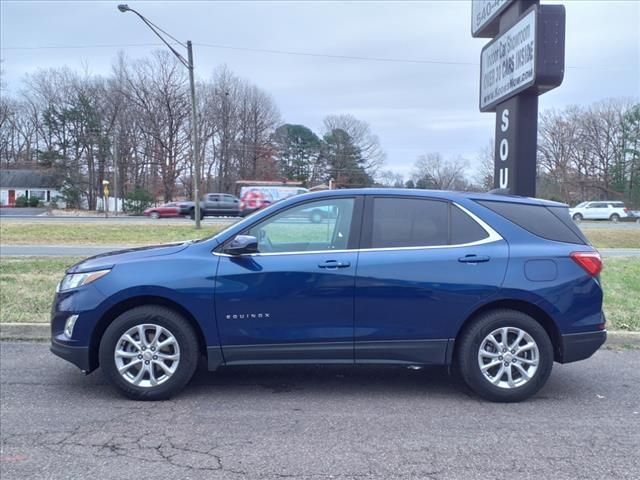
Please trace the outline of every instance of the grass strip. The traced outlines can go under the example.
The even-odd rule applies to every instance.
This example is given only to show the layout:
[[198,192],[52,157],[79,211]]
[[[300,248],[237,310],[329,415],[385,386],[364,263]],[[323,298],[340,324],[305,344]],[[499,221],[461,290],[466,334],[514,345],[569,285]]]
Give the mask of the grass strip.
[[[81,259],[72,257],[1,257],[0,262],[0,322],[48,322],[51,305],[56,285],[63,275],[66,268]],[[605,259],[605,267],[601,276],[605,293],[605,310],[609,329],[640,331],[640,258],[627,257]]]

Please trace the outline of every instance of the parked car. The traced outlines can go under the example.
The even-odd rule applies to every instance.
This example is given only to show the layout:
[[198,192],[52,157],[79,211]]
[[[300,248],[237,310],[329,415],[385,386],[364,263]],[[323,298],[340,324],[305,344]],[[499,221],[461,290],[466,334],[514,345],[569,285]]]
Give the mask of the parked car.
[[[127,250],[90,258],[70,267],[59,285],[52,308],[52,352],[90,373],[100,366],[111,384],[133,399],[165,399],[180,391],[190,380],[202,355],[211,371],[227,365],[269,364],[450,365],[476,393],[490,400],[503,402],[520,401],[536,393],[547,382],[554,361],[565,363],[589,358],[606,339],[600,277],[601,257],[571,220],[566,205],[542,200],[488,194],[396,189],[356,189],[312,193],[284,199],[204,240]],[[318,209],[336,213],[320,224],[312,223],[309,214]]]
[[168,203],[155,207],[147,208],[143,213],[143,215],[156,219],[167,217],[176,217],[180,216],[180,209],[177,203]]
[[[204,195],[200,205],[200,214],[201,218],[208,216],[236,216],[240,215],[240,200],[233,195],[220,193],[209,193]],[[186,201],[179,204],[181,215],[189,216],[191,219],[195,219],[195,203]]]
[[591,220],[609,220],[613,222],[623,221],[634,218],[629,209],[626,208],[623,202],[617,201],[592,201],[581,203],[570,210],[570,214],[574,221]]
[[253,186],[243,186],[240,190],[240,197],[241,201],[240,205],[241,215],[243,217],[273,204],[279,201],[298,194],[307,193],[308,189],[296,186],[275,186],[255,185]]

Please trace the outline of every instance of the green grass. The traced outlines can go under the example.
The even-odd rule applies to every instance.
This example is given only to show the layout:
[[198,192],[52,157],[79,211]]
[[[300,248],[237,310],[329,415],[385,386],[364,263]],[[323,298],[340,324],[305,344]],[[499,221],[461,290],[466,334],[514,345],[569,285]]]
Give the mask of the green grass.
[[52,245],[56,244],[65,245],[139,245],[165,243],[200,238],[213,235],[222,229],[222,225],[203,225],[202,230],[196,230],[192,225],[157,224],[98,223],[66,222],[46,223],[0,222],[0,240],[2,244],[24,245],[43,244]]
[[64,274],[65,269],[80,260],[79,258],[67,257],[48,258],[16,257],[0,257],[0,322],[48,322],[52,302],[56,286]]
[[[160,224],[103,223],[83,222],[56,222],[56,223],[4,221],[0,223],[0,243],[16,245],[48,244],[73,245],[139,245],[163,243],[193,239],[212,235],[223,229],[226,225],[204,225],[201,230],[196,230],[192,225]],[[640,228],[621,228],[617,229],[585,229],[584,233],[597,248],[640,248]],[[278,225],[279,232],[274,231],[275,225],[268,226],[269,234],[273,242],[286,241],[289,236],[295,234],[296,238],[302,238],[306,241],[320,242],[328,240],[327,223],[318,224],[300,223],[301,224]]]
[[[48,322],[51,305],[56,285],[63,275],[66,268],[79,260],[78,258],[68,257],[47,258],[37,257],[1,257],[0,262],[0,322]],[[640,258],[607,258],[602,276],[605,293],[605,310],[609,329],[640,331]]]
[[601,277],[605,295],[605,312],[609,326],[613,329],[636,331],[640,331],[640,258],[628,257],[626,258],[605,258],[603,271]]
[[640,228],[620,228],[618,229],[584,229],[583,232],[593,245],[597,248],[640,248]]

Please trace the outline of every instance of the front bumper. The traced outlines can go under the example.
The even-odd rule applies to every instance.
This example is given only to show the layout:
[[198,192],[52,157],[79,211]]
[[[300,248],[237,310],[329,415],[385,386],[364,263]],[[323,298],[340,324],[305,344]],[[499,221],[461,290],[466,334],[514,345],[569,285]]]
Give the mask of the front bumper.
[[93,370],[90,360],[89,347],[81,346],[73,346],[65,344],[52,338],[50,349],[52,353],[61,358],[70,362],[75,365],[83,371],[87,373]]
[[605,343],[607,335],[606,329],[601,331],[562,335],[561,338],[561,354],[560,363],[568,363],[586,359],[590,357]]

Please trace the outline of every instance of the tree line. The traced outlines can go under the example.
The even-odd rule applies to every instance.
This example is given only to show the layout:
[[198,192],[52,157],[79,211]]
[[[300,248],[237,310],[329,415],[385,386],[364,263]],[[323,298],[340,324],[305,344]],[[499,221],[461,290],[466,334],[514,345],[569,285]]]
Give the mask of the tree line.
[[[385,155],[378,138],[367,123],[350,115],[328,115],[318,133],[304,125],[283,122],[275,101],[267,92],[222,66],[196,84],[201,172],[195,172],[191,152],[191,126],[187,70],[168,52],[158,51],[145,58],[132,60],[119,53],[108,76],[89,75],[64,68],[41,70],[25,77],[23,89],[15,96],[2,95],[0,102],[0,168],[49,168],[64,178],[63,196],[68,205],[95,208],[98,197],[102,195],[102,181],[118,178],[116,196],[125,198],[142,194],[167,201],[192,195],[193,177],[199,175],[203,191],[233,192],[236,180],[287,180],[300,182],[309,187],[334,181],[338,187],[380,186],[485,191],[493,188],[493,141],[480,151],[474,161],[460,157],[447,158],[437,151],[418,156],[409,175],[383,168]],[[539,117],[537,195],[573,204],[592,199],[621,199],[636,207],[640,206],[640,104],[621,99],[542,112]]]
[[21,93],[13,98],[3,95],[0,104],[0,167],[5,168],[46,168],[58,173],[64,180],[63,196],[69,206],[84,204],[95,209],[97,198],[101,196],[103,180],[112,181],[117,176],[117,196],[123,198],[141,191],[166,201],[181,197],[192,197],[193,176],[199,175],[203,191],[233,192],[236,180],[293,180],[311,186],[333,181],[344,187],[373,185],[376,171],[384,157],[377,137],[372,133],[368,124],[349,115],[333,115],[325,118],[322,132],[318,135],[303,125],[283,124],[277,105],[269,94],[250,82],[240,78],[224,66],[216,69],[210,78],[198,81],[196,87],[197,99],[200,171],[195,173],[191,152],[190,102],[187,72],[174,56],[164,51],[158,51],[146,58],[130,60],[120,53],[109,76],[83,74],[64,68],[42,70],[26,77]]
[[[640,104],[624,99],[613,99],[586,106],[571,106],[561,110],[549,110],[542,112],[539,118],[537,162],[537,196],[574,205],[586,200],[624,200],[629,207],[640,208]],[[431,153],[418,157],[408,178],[389,170],[379,172],[379,180],[384,186],[399,187],[488,191],[494,187],[494,143],[492,139],[478,153],[474,169],[470,168],[471,162],[461,157],[445,158],[439,153]]]

